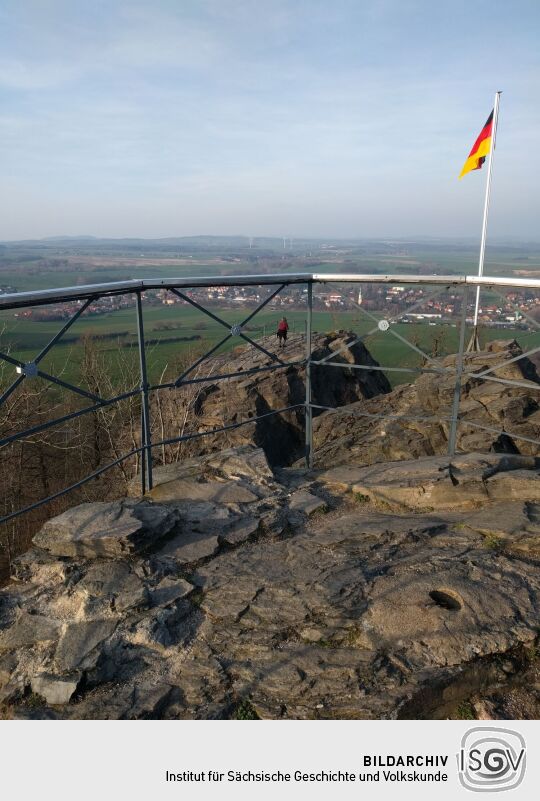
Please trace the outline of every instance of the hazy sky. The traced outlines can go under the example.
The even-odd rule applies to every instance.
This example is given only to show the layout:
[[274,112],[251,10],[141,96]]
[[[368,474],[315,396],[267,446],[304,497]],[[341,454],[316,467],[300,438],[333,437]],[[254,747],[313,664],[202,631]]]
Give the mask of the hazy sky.
[[494,91],[503,89],[494,173],[490,235],[540,239],[540,0],[446,0],[150,0],[146,2],[109,0],[0,0],[0,239],[82,234],[150,237],[213,234],[361,237],[430,235],[479,236],[486,169],[457,180],[462,164],[492,107]]

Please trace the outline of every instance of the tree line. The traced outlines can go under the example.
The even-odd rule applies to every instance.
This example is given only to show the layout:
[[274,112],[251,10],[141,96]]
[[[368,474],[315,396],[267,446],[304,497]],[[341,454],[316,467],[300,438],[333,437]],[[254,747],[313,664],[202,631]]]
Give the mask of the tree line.
[[[40,378],[25,379],[0,407],[0,439],[4,441],[24,431],[33,432],[0,446],[0,516],[5,517],[67,488],[141,446],[141,410],[140,379],[137,360],[127,358],[120,350],[115,354],[100,349],[100,342],[87,335],[76,353],[80,359],[75,383],[84,390],[103,399],[136,391],[113,405],[101,405]],[[29,547],[33,536],[46,520],[79,503],[110,500],[125,496],[130,482],[140,474],[141,456],[139,451],[78,488],[0,525],[0,584],[9,574],[13,559]],[[152,440],[157,441],[186,435],[197,412],[197,400],[205,384],[194,384],[173,392],[165,390],[151,393]],[[180,353],[162,371],[159,383],[172,382],[207,349],[203,341]],[[196,443],[182,442],[153,448],[153,460],[156,465],[177,461],[196,452]],[[0,396],[15,378],[12,366],[3,362],[0,366]],[[212,369],[210,362],[203,362],[192,376],[205,374]],[[67,420],[48,428],[43,428],[48,422],[68,416]],[[94,410],[77,417],[76,412],[89,407]],[[60,379],[64,370],[55,373]],[[70,376],[75,372],[70,364]]]

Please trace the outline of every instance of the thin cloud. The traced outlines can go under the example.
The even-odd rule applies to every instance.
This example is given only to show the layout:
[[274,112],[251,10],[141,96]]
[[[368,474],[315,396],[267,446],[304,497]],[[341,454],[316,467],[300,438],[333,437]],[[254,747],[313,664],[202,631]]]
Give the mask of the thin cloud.
[[[540,116],[536,101],[540,53],[534,43],[540,17],[538,5],[524,1],[507,8],[478,3],[486,11],[481,31],[470,28],[470,4],[457,2],[450,8],[422,1],[280,0],[266,4],[254,0],[159,2],[49,2],[5,0],[0,13],[0,93],[0,144],[8,187],[0,212],[0,237],[8,238],[26,226],[28,237],[50,226],[49,234],[86,232],[143,236],[240,230],[341,235],[419,232],[456,235],[475,234],[484,173],[458,183],[456,176],[476,133],[490,110],[495,89],[504,88],[493,198],[493,225],[504,223],[507,232],[533,229],[540,205],[538,135]],[[489,72],[484,68],[494,40],[504,32],[505,47]]]

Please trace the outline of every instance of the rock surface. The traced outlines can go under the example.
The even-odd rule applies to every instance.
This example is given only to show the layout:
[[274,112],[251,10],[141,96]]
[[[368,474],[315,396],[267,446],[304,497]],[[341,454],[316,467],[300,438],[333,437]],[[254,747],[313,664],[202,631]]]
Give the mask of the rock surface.
[[43,697],[48,704],[53,706],[67,704],[71,699],[75,693],[80,679],[80,675],[73,678],[44,674],[39,674],[32,679],[31,686],[32,692]]
[[[521,456],[510,455],[502,457],[496,454],[460,454],[450,460],[448,456],[443,456],[404,462],[390,462],[361,467],[350,465],[345,465],[318,472],[318,481],[329,486],[352,492],[360,501],[372,503],[387,510],[398,511],[406,509],[422,511],[473,509],[483,506],[491,501],[514,500],[540,501],[540,482],[538,478],[540,460],[530,459],[526,463]],[[529,463],[529,469],[523,469],[522,465]]]
[[34,539],[35,544],[57,556],[106,557],[115,557],[140,551],[166,534],[172,529],[176,521],[174,512],[162,506],[152,505],[125,500],[103,503],[81,504],[46,522]]
[[[526,704],[516,683],[532,674],[540,617],[540,471],[535,459],[493,453],[431,458],[366,467],[346,466],[310,472],[290,468],[273,475],[258,449],[247,446],[156,471],[156,487],[167,487],[167,501],[144,501],[146,520],[154,507],[158,518],[176,521],[166,536],[157,536],[143,552],[54,554],[50,531],[59,530],[67,543],[67,519],[79,532],[82,511],[48,528],[46,550],[37,546],[19,561],[16,581],[0,592],[0,700],[15,718],[209,719],[234,717],[239,705],[261,718],[346,718],[449,717],[467,698],[482,720],[520,709],[524,717],[538,716],[540,700],[531,681]],[[191,499],[204,484],[221,484],[226,492]],[[95,503],[81,519],[96,519],[108,513]],[[129,501],[130,519],[138,519],[136,499]]]
[[[390,460],[402,460],[447,453],[450,420],[454,392],[456,355],[440,359],[441,372],[423,374],[414,383],[400,386],[385,396],[383,406],[377,399],[352,403],[337,414],[325,413],[314,420],[314,466],[343,463],[368,464]],[[461,452],[488,451],[537,455],[540,436],[540,379],[534,365],[527,357],[519,359],[522,350],[515,341],[492,341],[483,352],[465,354],[456,449]],[[506,384],[507,380],[519,381],[522,385],[518,387]],[[392,415],[409,417],[405,420],[392,419]],[[517,360],[503,366],[497,366],[512,359]],[[475,377],[489,370],[484,378]],[[386,415],[381,419],[370,415]]]
[[[223,356],[213,357],[203,363],[199,372],[188,376],[241,373],[235,377],[221,381],[192,385],[163,396],[161,410],[168,421],[167,430],[175,430],[182,419],[189,418],[188,430],[192,433],[210,432],[214,429],[248,420],[255,415],[264,415],[274,410],[300,406],[278,415],[264,417],[256,422],[214,435],[210,433],[189,443],[190,452],[199,455],[220,451],[227,445],[255,444],[263,449],[271,466],[290,464],[304,452],[304,434],[305,372],[303,363],[305,359],[305,341],[303,336],[292,334],[285,349],[278,351],[275,337],[266,337],[257,341],[270,353],[276,354],[279,359],[290,364],[284,367],[261,351],[251,347],[244,347]],[[354,342],[355,334],[340,331],[334,334],[314,334],[313,339],[313,359],[321,359],[345,348],[331,360],[343,364],[343,368],[313,366],[311,374],[313,403],[335,407],[389,392],[391,387],[383,373],[376,370],[348,370],[349,364],[378,365],[363,344]],[[265,369],[255,375],[248,375],[247,370]],[[278,369],[266,370],[276,364]]]

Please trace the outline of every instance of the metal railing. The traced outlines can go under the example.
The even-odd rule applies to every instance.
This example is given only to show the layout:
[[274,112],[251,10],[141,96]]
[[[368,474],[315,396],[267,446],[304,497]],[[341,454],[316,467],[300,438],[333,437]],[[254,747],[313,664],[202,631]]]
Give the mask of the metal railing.
[[[0,438],[0,448],[136,396],[141,398],[140,444],[76,482],[0,519],[4,523],[70,492],[134,456],[141,456],[141,488],[143,495],[153,487],[153,449],[230,431],[272,416],[303,409],[305,414],[305,458],[308,469],[313,466],[313,413],[328,412],[378,419],[436,421],[449,426],[448,455],[454,457],[460,418],[460,403],[463,380],[471,378],[534,391],[540,391],[540,384],[494,375],[496,371],[540,351],[540,345],[478,372],[466,368],[465,363],[470,287],[478,287],[500,295],[508,305],[504,289],[540,290],[540,280],[468,276],[433,276],[299,273],[295,274],[189,278],[173,280],[136,280],[50,290],[0,295],[0,312],[76,302],[79,307],[31,361],[24,362],[0,350],[0,360],[15,368],[17,376],[0,395],[0,409],[23,382],[40,378],[90,402],[88,406]],[[152,440],[150,396],[165,389],[174,391],[191,384],[211,383],[288,368],[292,365],[305,370],[305,399],[300,403],[211,429],[158,440]],[[108,398],[41,369],[41,362],[79,318],[98,300],[118,296],[131,296],[134,300],[139,362],[139,387]],[[335,408],[315,403],[312,396],[312,367],[423,374],[455,375],[452,403],[447,416],[414,416],[367,412],[348,408]],[[220,340],[190,365],[172,382],[153,384],[148,379],[143,306],[144,294],[154,290],[164,290],[181,302],[198,310],[227,331]],[[314,287],[333,284],[353,286],[358,284],[411,286],[420,285],[432,287],[431,291],[392,316],[381,316],[349,297],[343,303],[373,323],[368,330],[321,359],[313,359],[313,325]],[[450,289],[461,294],[461,301],[456,304],[459,333],[455,368],[443,366],[441,358],[431,355],[394,328],[394,324]],[[286,361],[263,340],[264,345],[246,333],[246,326],[287,288],[305,287],[304,357],[295,361]],[[188,293],[210,287],[268,287],[269,293],[253,311],[233,325]],[[364,341],[375,333],[394,338],[421,360],[420,366],[355,364],[338,360],[340,352]],[[233,339],[242,341],[263,355],[268,363],[244,370],[192,377],[197,368]],[[539,440],[467,420],[467,425],[538,445]],[[519,314],[532,331],[540,331],[540,324],[520,305]]]

